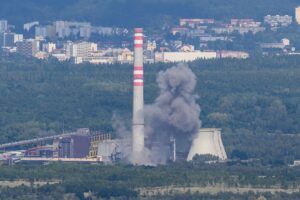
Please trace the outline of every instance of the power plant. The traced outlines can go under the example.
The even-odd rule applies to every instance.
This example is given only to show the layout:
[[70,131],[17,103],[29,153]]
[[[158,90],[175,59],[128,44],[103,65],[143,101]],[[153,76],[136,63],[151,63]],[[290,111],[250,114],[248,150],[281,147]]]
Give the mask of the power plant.
[[[6,161],[17,160],[32,162],[66,161],[67,162],[95,162],[112,163],[120,161],[124,161],[136,165],[151,165],[164,164],[171,161],[192,160],[195,155],[212,155],[217,157],[221,160],[226,160],[227,156],[223,144],[221,137],[221,129],[211,128],[201,128],[201,122],[199,118],[201,109],[196,100],[197,96],[193,94],[197,83],[197,77],[187,65],[180,64],[158,73],[157,79],[157,83],[160,90],[159,95],[155,100],[153,104],[147,105],[144,109],[144,71],[143,62],[144,58],[143,45],[144,34],[142,28],[134,28],[134,45],[133,88],[132,128],[130,131],[122,129],[120,134],[129,133],[123,138],[111,138],[111,134],[95,132],[90,131],[88,128],[79,129],[75,132],[53,136],[21,141],[0,145],[0,150],[3,149],[6,153],[0,155],[0,160]],[[16,147],[24,148],[18,153],[14,152],[8,154],[5,149],[11,149],[15,150]],[[24,149],[27,144],[30,148]]]
[[133,82],[133,108],[132,131],[132,163],[139,164],[139,159],[142,155],[144,150],[144,140],[145,136],[144,129],[144,93],[143,89],[144,83],[143,79],[144,75],[143,64],[143,28],[135,28],[134,39],[134,59]]
[[212,155],[217,157],[221,160],[226,160],[227,156],[225,150],[221,137],[221,129],[213,128],[202,128],[204,129],[200,129],[198,133],[194,139],[190,150],[188,156],[187,161],[191,161],[196,154],[201,155]]

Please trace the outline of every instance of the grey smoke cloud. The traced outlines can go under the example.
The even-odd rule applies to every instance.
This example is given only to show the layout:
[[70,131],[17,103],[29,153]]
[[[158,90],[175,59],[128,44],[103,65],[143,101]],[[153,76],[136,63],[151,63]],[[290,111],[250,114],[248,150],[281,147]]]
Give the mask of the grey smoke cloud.
[[145,107],[145,121],[146,137],[149,147],[151,150],[152,154],[151,158],[152,162],[157,162],[157,164],[163,164],[167,159],[166,151],[167,145],[171,136],[175,137],[178,145],[182,150],[187,150],[184,148],[189,148],[190,143],[193,136],[199,129],[201,125],[201,121],[199,119],[200,111],[200,107],[196,102],[197,97],[194,93],[197,80],[195,75],[187,65],[183,64],[179,64],[159,73],[157,77],[157,82],[160,90],[160,94],[156,99],[154,103]]
[[197,95],[193,94],[196,86],[197,80],[195,75],[187,65],[183,64],[179,64],[164,71],[159,72],[157,76],[157,81],[159,89],[159,96],[155,99],[154,104],[146,105],[144,110],[145,122],[146,145],[142,153],[138,157],[133,158],[131,147],[131,133],[132,131],[126,127],[124,120],[116,114],[113,115],[113,127],[118,134],[118,138],[128,141],[121,145],[121,150],[126,160],[132,163],[132,160],[139,160],[139,163],[146,165],[150,165],[165,164],[168,158],[168,150],[170,141],[170,137],[174,137],[176,140],[177,149],[187,152],[190,148],[193,137],[198,131],[201,125],[201,121],[199,120],[200,112],[200,106],[196,103]]

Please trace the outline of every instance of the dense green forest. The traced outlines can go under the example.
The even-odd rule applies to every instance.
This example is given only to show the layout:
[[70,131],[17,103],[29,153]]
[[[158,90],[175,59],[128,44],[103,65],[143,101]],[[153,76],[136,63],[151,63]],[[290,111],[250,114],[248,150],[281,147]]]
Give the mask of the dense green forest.
[[[196,91],[202,112],[200,117],[203,127],[217,127],[222,128],[224,142],[229,157],[242,159],[253,158],[260,158],[267,164],[284,164],[300,158],[299,134],[300,126],[299,120],[300,116],[300,66],[300,57],[257,57],[246,60],[227,59],[223,60],[201,60],[188,64],[196,75],[198,80]],[[7,59],[0,61],[0,143],[2,143],[52,134],[73,130],[83,127],[88,127],[94,130],[114,131],[112,127],[112,116],[116,114],[124,119],[125,124],[130,125],[132,103],[132,65],[92,65],[88,64],[76,65],[68,63],[60,63],[53,60],[46,61],[26,60],[19,58]],[[172,64],[152,64],[145,67],[145,101],[148,105],[153,102],[158,93],[155,79],[158,72],[172,66]],[[255,144],[259,148],[252,148]]]
[[195,17],[223,19],[236,18],[252,18],[261,19],[268,14],[286,14],[293,15],[294,9],[300,2],[296,0],[285,0],[284,3],[280,0],[228,0],[224,1],[214,0],[62,0],[38,0],[28,0],[24,1],[14,0],[2,0],[0,10],[0,18],[6,18],[13,23],[19,25],[25,22],[36,20],[47,22],[59,19],[72,20],[78,20],[89,21],[94,24],[111,26],[113,25],[129,27],[140,25],[145,26],[156,26],[161,25],[166,22],[173,22],[181,17]]
[[[83,196],[84,192],[89,192],[96,196],[105,199],[208,199],[221,199],[225,200],[238,199],[247,199],[256,200],[261,194],[256,194],[253,192],[239,194],[230,192],[214,194],[210,193],[197,193],[187,192],[180,195],[174,191],[167,194],[162,193],[158,193],[151,197],[142,192],[146,189],[155,189],[167,187],[172,188],[181,187],[179,188],[205,187],[222,185],[223,188],[239,187],[240,188],[269,188],[296,189],[294,194],[279,193],[273,194],[267,192],[263,193],[268,199],[274,199],[288,200],[299,199],[299,193],[296,188],[299,188],[300,180],[300,168],[267,168],[255,163],[250,164],[234,163],[205,165],[196,161],[190,163],[178,163],[170,165],[154,167],[115,166],[94,165],[72,164],[65,164],[59,163],[42,166],[34,165],[2,166],[0,169],[0,185],[5,180],[17,181],[20,180],[26,180],[30,182],[32,186],[21,186],[13,188],[0,187],[0,199],[63,199],[63,195],[70,194],[76,195],[72,199],[90,199]],[[48,181],[49,184],[34,187],[34,183],[40,181]]]

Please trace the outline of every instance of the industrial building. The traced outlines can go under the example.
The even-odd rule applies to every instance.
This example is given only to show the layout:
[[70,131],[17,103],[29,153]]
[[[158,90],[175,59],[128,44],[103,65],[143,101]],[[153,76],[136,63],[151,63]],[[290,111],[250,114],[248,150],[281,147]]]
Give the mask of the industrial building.
[[[45,161],[48,159],[50,161],[57,161],[62,159],[66,159],[66,161],[80,161],[81,158],[85,162],[92,161],[102,161],[102,154],[98,156],[99,149],[103,149],[103,146],[98,144],[104,141],[111,141],[111,135],[107,133],[97,132],[91,132],[88,128],[83,128],[76,131],[77,132],[66,133],[59,135],[45,137],[4,144],[0,145],[0,149],[4,152],[1,154],[0,152],[0,160],[4,161],[15,160],[19,161],[21,157],[25,161],[42,161],[41,158]],[[11,147],[13,149],[18,148],[23,149],[18,151],[10,151]],[[22,153],[17,154],[13,152],[23,152]],[[32,146],[27,148],[26,145]]]
[[89,157],[94,158],[98,157],[98,150],[99,144],[103,141],[111,140],[111,135],[109,134],[104,134],[98,133],[96,134],[91,136],[90,141],[89,153]]
[[204,129],[200,129],[198,133],[195,137],[193,141],[192,145],[187,158],[188,161],[191,161],[196,154],[201,155],[212,155],[217,157],[221,160],[225,160],[227,159],[227,155],[221,138],[221,129],[215,128],[202,128]]
[[[11,164],[18,162],[55,162],[59,161],[68,162],[73,162],[96,163],[94,162],[110,163],[123,162],[129,158],[132,153],[132,144],[130,139],[112,139],[110,134],[97,132],[91,132],[87,129],[82,129],[86,132],[79,131],[79,130],[73,133],[69,133],[56,136],[51,136],[44,138],[39,138],[0,145],[0,149],[5,150],[3,153],[0,153],[0,163]],[[193,141],[189,151],[182,151],[176,148],[177,144],[175,138],[171,137],[169,142],[165,147],[166,152],[158,152],[156,153],[166,154],[169,162],[182,161],[190,161],[196,154],[201,155],[212,155],[217,157],[221,160],[226,160],[227,157],[221,137],[221,129],[213,128],[204,128],[199,130]],[[161,149],[156,147],[155,143],[151,142],[146,139],[144,145],[152,151],[161,151]],[[28,149],[21,148],[23,145],[27,145],[29,144],[35,146]],[[137,160],[129,160],[135,164],[144,164],[146,163],[141,163]],[[10,151],[11,146],[14,150],[17,146],[23,150],[17,150]],[[40,141],[45,145],[40,145]],[[143,152],[142,148],[139,152]]]
[[[170,134],[163,144],[156,138],[145,138],[144,100],[144,59],[143,42],[144,36],[142,28],[136,28],[134,35],[134,51],[133,80],[132,84],[133,90],[133,106],[132,133],[124,139],[117,138],[113,140],[110,133],[93,132],[86,128],[79,129],[74,132],[22,141],[0,145],[0,149],[8,150],[12,147],[18,147],[22,148],[21,153],[6,153],[0,154],[1,159],[7,161],[15,159],[19,161],[34,162],[66,161],[67,162],[95,162],[112,163],[125,160],[136,165],[144,165],[152,162],[152,160],[145,162],[145,155],[148,151],[155,152],[155,155],[162,155],[169,161],[192,160],[195,154],[204,155],[210,154],[216,156],[221,160],[226,160],[227,156],[221,138],[221,129],[200,129],[192,142],[187,139],[186,135],[178,137]],[[188,50],[193,48],[185,46],[186,52],[163,52],[162,62],[172,62],[191,61],[195,59],[203,58],[208,59],[217,57],[217,52],[189,52]],[[85,52],[94,51],[96,47],[92,43],[82,42],[83,43],[69,44],[69,55],[75,57],[86,57]],[[19,53],[28,56],[32,55],[38,47],[35,43],[35,40],[26,40],[17,44]],[[223,53],[223,56],[231,57],[232,52]],[[245,56],[242,52],[238,52],[241,57]],[[51,43],[44,47],[50,49]],[[30,145],[30,148],[24,148],[24,145]],[[160,159],[152,156],[151,159]]]

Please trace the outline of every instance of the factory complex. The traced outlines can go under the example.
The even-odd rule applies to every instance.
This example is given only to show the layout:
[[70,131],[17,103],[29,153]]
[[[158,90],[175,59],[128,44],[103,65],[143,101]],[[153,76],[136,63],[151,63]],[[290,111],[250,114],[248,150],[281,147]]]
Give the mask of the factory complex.
[[[163,164],[170,162],[192,160],[195,155],[211,155],[216,157],[220,160],[226,160],[227,156],[221,138],[221,129],[211,128],[200,128],[200,122],[199,117],[200,109],[198,105],[192,101],[191,105],[196,107],[199,113],[195,112],[194,116],[196,117],[194,129],[187,130],[177,129],[164,130],[167,134],[163,135],[163,131],[156,131],[154,137],[150,137],[147,131],[147,121],[145,117],[144,100],[144,65],[143,44],[144,36],[142,28],[136,28],[134,32],[134,54],[133,77],[133,103],[132,134],[122,138],[112,138],[112,134],[108,133],[91,131],[89,128],[81,128],[74,132],[22,141],[4,144],[0,145],[0,162],[3,164],[13,164],[19,162],[55,162],[59,161],[64,162],[101,163],[111,163],[124,162],[136,165],[150,165]],[[171,54],[167,56],[176,58],[176,55]],[[175,101],[170,94],[170,102]],[[192,59],[187,56],[187,60]],[[179,99],[184,98],[179,95]],[[160,122],[162,128],[164,124]],[[167,54],[163,56],[166,58]],[[187,133],[191,135],[185,135]]]
[[[131,149],[131,141],[124,139],[112,139],[111,134],[97,132],[93,132],[86,128],[79,129],[75,132],[54,136],[22,141],[13,143],[9,143],[0,145],[0,164],[7,164],[9,165],[21,162],[35,162],[39,163],[52,162],[70,162],[93,163],[107,163],[105,164],[120,163],[128,155]],[[189,152],[180,152],[176,151],[176,142],[171,138],[168,148],[169,150],[168,154],[169,162],[191,160],[195,154],[206,155],[208,154],[219,157],[220,160],[226,160],[227,158],[221,138],[221,130],[213,128],[212,129],[202,128],[198,133]]]

